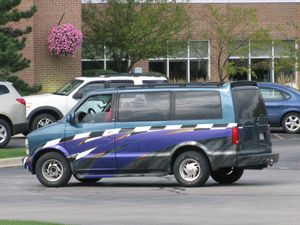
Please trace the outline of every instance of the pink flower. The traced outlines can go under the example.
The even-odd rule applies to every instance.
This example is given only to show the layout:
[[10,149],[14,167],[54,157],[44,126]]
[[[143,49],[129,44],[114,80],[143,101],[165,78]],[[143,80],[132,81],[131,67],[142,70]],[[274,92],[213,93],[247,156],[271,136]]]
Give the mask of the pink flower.
[[48,37],[48,47],[51,55],[64,55],[66,56],[74,54],[75,51],[80,47],[81,47],[83,40],[83,35],[81,31],[77,29],[71,24],[65,24],[61,25],[52,27]]

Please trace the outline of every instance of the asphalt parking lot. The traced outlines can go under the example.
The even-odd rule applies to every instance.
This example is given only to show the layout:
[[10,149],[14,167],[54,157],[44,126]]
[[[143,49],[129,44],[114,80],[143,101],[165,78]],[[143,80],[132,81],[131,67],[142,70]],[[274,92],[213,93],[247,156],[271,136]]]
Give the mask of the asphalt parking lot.
[[[299,210],[300,206],[300,134],[290,135],[277,131],[272,133],[273,151],[280,153],[280,162],[271,168],[260,170],[247,170],[242,178],[238,183],[230,185],[218,185],[211,178],[203,188],[186,188],[180,187],[172,176],[166,177],[119,178],[105,179],[94,185],[80,184],[73,178],[69,185],[63,188],[45,188],[38,182],[36,178],[20,167],[4,168],[0,169],[0,219],[14,219],[37,220],[70,224],[126,224],[130,225],[141,224],[165,224],[169,225],[178,224],[203,224],[207,225],[220,224],[254,225],[265,224],[287,224],[298,225],[300,218]],[[17,144],[23,140],[21,138],[12,143]]]

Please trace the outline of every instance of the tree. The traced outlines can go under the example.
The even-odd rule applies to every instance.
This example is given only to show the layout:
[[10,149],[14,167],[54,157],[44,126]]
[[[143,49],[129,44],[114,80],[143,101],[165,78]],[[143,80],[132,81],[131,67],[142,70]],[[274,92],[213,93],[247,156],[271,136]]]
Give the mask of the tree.
[[237,72],[244,73],[246,68],[242,63],[242,60],[236,63],[231,63],[229,60],[231,56],[240,56],[241,59],[247,57],[249,50],[249,42],[252,48],[263,48],[265,42],[271,42],[271,39],[268,30],[261,28],[258,24],[256,10],[251,8],[240,8],[228,6],[225,8],[218,8],[209,4],[206,11],[208,13],[202,18],[205,18],[209,29],[203,30],[203,37],[209,39],[211,44],[211,50],[216,57],[211,58],[211,64],[217,68],[219,82],[223,82],[228,79],[229,75]]
[[23,36],[31,32],[31,28],[27,27],[23,29],[15,28],[11,27],[12,23],[20,21],[22,19],[27,19],[33,16],[36,10],[34,6],[29,9],[25,11],[21,11],[17,8],[21,2],[21,0],[0,0],[0,77],[7,76],[13,73],[21,70],[29,66],[30,61],[24,57],[20,51],[25,47],[26,38]]
[[182,4],[178,4],[164,0],[128,0],[125,2],[122,0],[108,0],[104,8],[98,5],[92,4],[85,5],[83,9],[83,20],[87,28],[84,32],[85,39],[83,47],[85,52],[88,52],[92,58],[96,58],[98,54],[102,54],[104,45],[107,51],[114,63],[115,70],[119,72],[130,71],[136,62],[152,57],[165,57],[180,48],[184,41],[188,39],[189,31],[189,18]]

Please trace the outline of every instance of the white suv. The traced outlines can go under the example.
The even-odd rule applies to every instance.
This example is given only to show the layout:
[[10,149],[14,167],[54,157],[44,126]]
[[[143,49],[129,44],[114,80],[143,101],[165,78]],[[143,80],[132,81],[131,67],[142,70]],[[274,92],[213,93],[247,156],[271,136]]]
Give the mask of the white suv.
[[25,101],[16,90],[10,82],[4,82],[0,81],[0,103],[1,101],[0,110],[0,147],[4,147],[9,143],[11,136],[22,132],[26,130],[27,126],[27,121],[25,115]]
[[74,79],[53,93],[28,96],[24,97],[26,101],[26,115],[29,122],[28,130],[29,132],[41,127],[48,125],[60,119],[86,94],[91,91],[108,87],[114,87],[138,85],[164,84],[169,82],[165,76],[151,76],[124,74],[111,74],[109,75],[102,75],[98,77],[79,77]]

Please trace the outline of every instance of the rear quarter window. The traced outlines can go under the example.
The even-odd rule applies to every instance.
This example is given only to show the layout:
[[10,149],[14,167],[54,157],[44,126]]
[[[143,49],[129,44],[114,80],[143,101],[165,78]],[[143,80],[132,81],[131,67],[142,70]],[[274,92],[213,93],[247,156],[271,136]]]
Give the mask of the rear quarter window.
[[9,93],[9,89],[5,86],[4,85],[0,85],[0,95],[6,94]]
[[174,120],[188,120],[209,119],[217,119],[222,118],[222,112],[221,101],[219,92],[215,91],[192,91],[188,92],[175,92],[175,105]]

